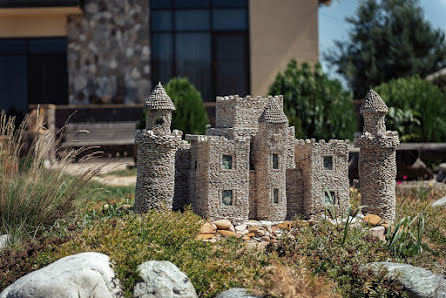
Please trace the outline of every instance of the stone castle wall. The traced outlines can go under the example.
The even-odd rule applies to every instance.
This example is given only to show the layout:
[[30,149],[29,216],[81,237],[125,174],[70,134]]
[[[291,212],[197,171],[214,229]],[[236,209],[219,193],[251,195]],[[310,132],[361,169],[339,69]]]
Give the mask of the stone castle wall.
[[216,102],[216,128],[232,128],[253,129],[254,133],[258,130],[259,124],[259,119],[269,101],[273,100],[277,103],[279,107],[283,109],[283,96],[271,96],[264,98],[259,96],[255,97],[248,96],[244,97],[234,96],[217,97]]
[[[349,141],[331,140],[327,143],[324,139],[317,142],[313,139],[309,140],[300,140],[295,142],[295,149],[297,168],[301,168],[304,184],[304,215],[309,216],[322,212],[327,205],[325,201],[325,194],[327,191],[334,194],[335,200],[335,205],[338,210],[344,210],[348,207],[349,201],[348,157],[349,147]],[[324,157],[331,157],[331,169],[325,169],[324,164]]]
[[304,181],[302,171],[300,168],[296,168],[292,169],[286,169],[286,181],[287,203],[287,215],[286,217],[290,219],[299,214],[304,214]]
[[[200,215],[204,216],[211,219],[230,219],[236,222],[248,219],[249,207],[249,188],[250,184],[249,175],[249,139],[242,139],[229,140],[223,137],[211,136],[188,136],[186,137],[190,140],[196,139],[196,143],[191,143],[192,148],[196,146],[196,151],[197,170],[195,176],[195,181],[196,185],[195,196],[191,198],[194,207],[196,205]],[[222,201],[222,195],[224,190],[228,190],[232,191],[232,206],[225,205]],[[224,169],[222,161],[223,155],[228,155],[232,156],[232,169]],[[201,206],[204,204],[208,206]]]
[[180,145],[175,154],[175,183],[173,205],[173,210],[182,210],[184,206],[188,204],[188,191],[189,193],[188,185],[189,185],[188,181],[189,173],[191,170],[191,155],[190,144],[185,141],[183,141]]
[[373,135],[368,132],[361,134],[359,133],[355,135],[355,147],[360,147],[359,164],[361,201],[364,206],[363,211],[367,213],[377,214],[382,218],[386,220],[393,220],[395,216],[395,211],[396,199],[395,195],[397,166],[396,165],[396,152],[395,148],[399,145],[398,133],[393,131],[386,131],[384,135]]
[[137,181],[135,191],[135,203],[134,210],[141,213],[153,208],[159,210],[165,208],[172,209],[173,205],[175,174],[175,154],[177,149],[182,142],[181,137],[182,133],[175,130],[172,134],[160,136],[153,133],[153,131],[141,130],[143,131],[137,131],[135,140],[138,148],[137,171]]
[[68,46],[67,50],[69,85],[69,104],[110,103],[138,103],[143,102],[147,91],[151,89],[150,72],[149,9],[147,0],[84,0],[84,14],[69,16],[67,23],[67,36]]
[[[288,156],[289,136],[288,123],[275,124],[261,122],[258,134],[254,137],[254,147],[253,145],[257,187],[256,198],[256,215],[258,219],[273,220],[285,220],[287,213],[286,173],[287,158]],[[278,154],[278,169],[273,169],[273,154]],[[274,203],[274,192],[276,188],[278,191],[278,202]]]

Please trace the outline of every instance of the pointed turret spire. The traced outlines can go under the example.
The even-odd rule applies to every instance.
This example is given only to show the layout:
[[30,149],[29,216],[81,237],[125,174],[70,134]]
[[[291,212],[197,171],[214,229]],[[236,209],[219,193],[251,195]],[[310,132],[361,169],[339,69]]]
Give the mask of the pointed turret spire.
[[144,106],[146,109],[153,110],[176,110],[174,105],[171,99],[167,94],[160,82],[158,84],[153,90],[151,94],[147,100],[145,102]]
[[372,89],[370,89],[366,96],[364,101],[361,106],[360,111],[361,115],[362,114],[366,112],[373,112],[386,113],[388,112],[388,108],[387,106],[381,97]]
[[268,123],[286,123],[288,120],[286,116],[283,111],[277,103],[271,100],[266,107],[262,116],[262,120]]

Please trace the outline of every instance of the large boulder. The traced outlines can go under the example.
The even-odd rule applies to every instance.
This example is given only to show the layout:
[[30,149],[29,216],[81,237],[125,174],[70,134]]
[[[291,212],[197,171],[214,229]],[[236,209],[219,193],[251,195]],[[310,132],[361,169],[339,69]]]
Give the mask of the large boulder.
[[30,273],[22,277],[5,289],[0,294],[0,298],[44,297],[48,298],[65,297],[70,298],[87,297],[108,298],[121,296],[121,292],[118,281],[110,265],[108,256],[103,254],[91,252],[87,252],[65,257],[39,270]]
[[249,294],[245,288],[231,288],[218,294],[215,298],[259,298],[259,296],[254,296],[256,295]]
[[153,298],[193,298],[197,297],[195,289],[188,277],[173,264],[168,261],[148,261],[138,266],[138,267],[142,281],[136,284],[134,291],[134,297]]
[[444,280],[441,276],[437,275],[430,271],[420,267],[416,267],[408,264],[389,262],[375,262],[365,265],[367,267],[377,271],[381,266],[388,270],[388,275],[398,279],[401,284],[415,297],[446,297],[441,295]]

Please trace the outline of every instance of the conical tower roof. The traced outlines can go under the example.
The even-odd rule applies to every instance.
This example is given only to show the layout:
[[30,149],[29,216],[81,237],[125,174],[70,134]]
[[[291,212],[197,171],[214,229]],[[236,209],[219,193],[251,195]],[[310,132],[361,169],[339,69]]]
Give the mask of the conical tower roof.
[[270,101],[264,111],[262,118],[263,121],[269,123],[286,123],[288,120],[282,109],[278,104],[273,101]]
[[171,99],[167,94],[160,82],[158,84],[152,92],[148,99],[145,102],[144,106],[146,109],[157,110],[176,110],[174,105]]
[[372,89],[370,89],[365,98],[365,99],[362,104],[360,109],[360,113],[371,112],[377,112],[386,113],[388,112],[388,108],[387,106],[381,97]]

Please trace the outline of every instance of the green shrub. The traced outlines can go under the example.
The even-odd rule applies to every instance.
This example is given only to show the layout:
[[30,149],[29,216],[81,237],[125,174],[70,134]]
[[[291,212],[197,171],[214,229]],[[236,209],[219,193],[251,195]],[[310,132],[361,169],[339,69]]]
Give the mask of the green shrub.
[[330,79],[324,74],[320,65],[316,64],[313,71],[307,63],[303,63],[300,69],[295,60],[291,60],[284,72],[277,75],[275,81],[269,89],[269,93],[273,95],[284,95],[284,110],[289,119],[290,125],[294,125],[296,129],[296,137],[301,138],[309,138],[328,139],[332,138],[351,139],[356,129],[356,122],[352,102],[352,97],[350,93],[344,89],[339,81]]
[[[165,87],[166,93],[171,97],[176,109],[172,114],[172,123],[171,125],[172,129],[177,129],[183,131],[184,134],[188,133],[191,134],[204,134],[206,125],[208,124],[208,120],[206,112],[200,92],[191,84],[187,78],[174,78],[169,81]],[[144,111],[142,120],[137,127],[141,129],[145,128],[146,118],[146,111]]]
[[446,97],[446,73],[435,78],[431,81],[432,84],[436,86],[441,90],[445,97]]
[[380,85],[375,88],[376,92],[380,95],[389,107],[389,112],[386,118],[386,125],[389,130],[395,130],[399,132],[402,141],[431,142],[438,142],[443,141],[446,137],[446,99],[438,88],[416,75],[412,77],[395,79]]

